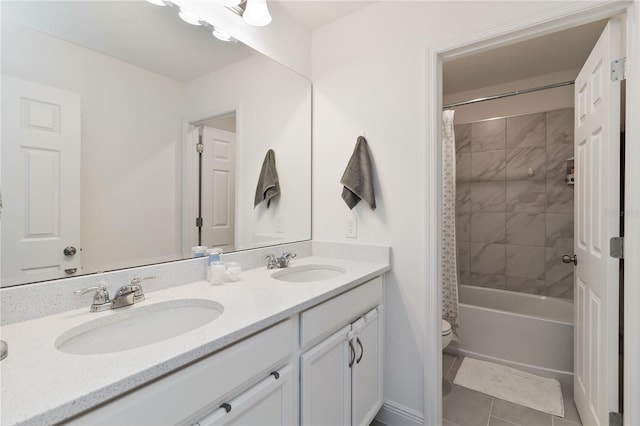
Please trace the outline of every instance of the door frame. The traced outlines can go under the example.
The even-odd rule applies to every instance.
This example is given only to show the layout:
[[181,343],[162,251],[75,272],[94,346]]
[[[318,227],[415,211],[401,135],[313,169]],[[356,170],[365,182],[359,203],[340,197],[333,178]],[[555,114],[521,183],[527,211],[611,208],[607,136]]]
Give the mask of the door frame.
[[[236,116],[236,166],[237,166],[239,151],[239,143],[242,137],[243,109],[241,103],[226,106],[213,111],[183,118],[182,123],[182,215],[181,223],[182,235],[182,253],[185,258],[191,257],[191,249],[192,241],[197,238],[194,224],[197,216],[197,186],[198,172],[197,156],[191,142],[189,135],[196,123],[203,121],[209,118],[219,116],[228,113],[235,112]],[[237,236],[238,221],[237,220],[234,228]],[[238,186],[237,175],[236,177],[236,189]]]
[[[640,75],[640,4],[636,1],[609,1],[600,2],[576,2],[545,13],[426,49],[426,109],[427,113],[426,186],[426,224],[423,236],[426,243],[425,273],[427,278],[425,291],[426,297],[424,344],[424,371],[424,425],[442,424],[442,386],[441,379],[442,359],[440,322],[442,306],[441,261],[442,249],[441,238],[431,238],[442,234],[442,214],[441,205],[442,169],[441,158],[442,66],[443,60],[461,57],[566,29],[627,12],[626,33],[627,79],[626,84],[626,158],[640,158],[640,144],[631,141],[640,142],[640,122],[633,117],[640,117],[640,81],[631,77]],[[640,424],[640,407],[633,403],[640,400],[640,362],[632,355],[640,353],[640,294],[640,286],[631,284],[640,282],[640,262],[628,261],[624,264],[625,315],[624,376],[624,425]],[[640,167],[625,167],[625,259],[640,259]]]

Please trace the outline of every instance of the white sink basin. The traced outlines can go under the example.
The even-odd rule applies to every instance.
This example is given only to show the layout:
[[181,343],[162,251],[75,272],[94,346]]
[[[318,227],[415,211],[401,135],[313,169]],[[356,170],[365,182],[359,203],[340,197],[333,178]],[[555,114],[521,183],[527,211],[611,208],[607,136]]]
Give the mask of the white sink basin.
[[345,273],[345,269],[334,265],[302,265],[298,266],[290,267],[278,271],[272,274],[271,277],[277,280],[288,282],[315,282],[335,278]]
[[62,352],[85,355],[111,353],[136,348],[165,340],[198,328],[214,320],[223,313],[224,307],[217,302],[200,299],[182,299],[178,300],[112,311],[113,315],[106,316],[80,325],[65,332],[58,337],[55,343],[56,348]]

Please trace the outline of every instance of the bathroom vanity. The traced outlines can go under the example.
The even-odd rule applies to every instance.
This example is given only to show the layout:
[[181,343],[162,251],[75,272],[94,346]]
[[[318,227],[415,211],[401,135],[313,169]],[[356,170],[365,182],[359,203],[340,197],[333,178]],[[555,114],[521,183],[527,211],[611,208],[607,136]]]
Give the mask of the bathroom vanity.
[[[223,424],[368,424],[382,404],[383,279],[390,262],[365,262],[313,255],[295,260],[296,270],[286,280],[272,277],[283,270],[271,271],[261,267],[241,272],[241,281],[215,285],[202,280],[146,294],[146,301],[128,308],[90,314],[88,307],[3,326],[1,338],[9,342],[9,357],[2,361],[2,425],[31,424],[186,424],[212,425]],[[72,334],[100,332],[100,324],[137,309],[152,310],[154,305],[207,306],[214,301],[223,313],[203,325],[173,337],[129,349],[112,352],[108,345],[101,353],[83,354],[62,352],[59,346]],[[344,271],[331,278],[313,281],[314,271],[325,266]]]

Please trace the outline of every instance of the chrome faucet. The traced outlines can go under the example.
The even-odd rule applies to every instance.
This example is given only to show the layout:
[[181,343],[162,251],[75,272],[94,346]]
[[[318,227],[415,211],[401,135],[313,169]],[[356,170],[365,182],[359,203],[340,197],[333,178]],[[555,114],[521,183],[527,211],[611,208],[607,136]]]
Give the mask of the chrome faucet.
[[288,267],[290,260],[296,257],[296,253],[292,254],[287,252],[283,252],[282,256],[277,258],[272,254],[268,254],[264,257],[268,260],[267,265],[267,269],[284,268]]
[[140,281],[157,278],[154,276],[140,278],[140,277],[133,278],[130,283],[119,288],[111,301],[108,292],[104,284],[75,291],[74,294],[84,294],[91,291],[95,291],[90,309],[91,312],[98,312],[110,309],[115,309],[131,305],[146,300],[141,286]]

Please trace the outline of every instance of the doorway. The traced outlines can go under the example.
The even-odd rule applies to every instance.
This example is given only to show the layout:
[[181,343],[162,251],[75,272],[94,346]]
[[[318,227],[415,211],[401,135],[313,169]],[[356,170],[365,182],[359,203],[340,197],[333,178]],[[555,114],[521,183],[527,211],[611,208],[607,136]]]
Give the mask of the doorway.
[[[461,57],[475,51],[485,50],[491,46],[512,42],[515,38],[528,39],[542,33],[547,34],[549,30],[549,26],[544,32],[540,27],[536,28],[534,19],[529,26],[524,25],[522,30],[516,35],[506,32],[502,33],[498,31],[494,36],[494,40],[487,37],[470,46],[461,44],[444,46],[431,50],[429,59],[432,61],[431,70],[434,74],[430,81],[430,87],[435,93],[441,85],[437,72],[433,71],[439,69],[441,59]],[[434,161],[441,158],[439,144],[439,113],[440,107],[443,103],[440,98],[431,104],[430,117],[431,122],[437,131],[430,134],[430,138],[435,148],[429,154],[430,160],[435,160],[427,164],[433,165],[436,172],[436,183],[441,182],[441,166]],[[426,374],[427,380],[425,384],[425,413],[430,412],[429,407],[433,408],[434,412],[439,413],[440,409],[439,405],[441,398],[429,398],[442,390],[435,387],[435,381]],[[432,221],[429,222],[429,231],[439,231],[441,212],[435,217],[431,217]],[[555,22],[555,28],[563,29],[575,26],[566,18],[567,22],[561,23]],[[435,294],[429,295],[428,302],[433,302],[430,298],[440,299],[440,285],[436,284]],[[428,187],[434,195],[434,199],[440,199],[440,189],[436,186]],[[436,266],[434,274],[429,273],[435,283],[439,282],[439,265]],[[441,301],[437,299],[437,303],[429,303],[429,306],[440,312],[439,308]],[[612,7],[604,16],[612,16],[619,11]],[[428,334],[432,333],[432,337],[436,338],[435,327],[427,332],[427,341],[431,341]],[[434,253],[440,253],[440,248],[437,241],[433,246]],[[436,358],[440,355],[434,351],[427,354],[427,361],[431,354]],[[596,21],[592,18],[581,22]],[[435,265],[427,265],[428,270]],[[440,422],[440,419],[433,419],[434,422]],[[635,107],[629,105],[629,108],[637,108],[637,104]],[[429,322],[435,319],[429,318]],[[429,353],[429,347],[425,350]],[[630,397],[626,393],[625,398]],[[603,17],[602,12],[599,17]],[[505,43],[505,39],[510,40]]]

